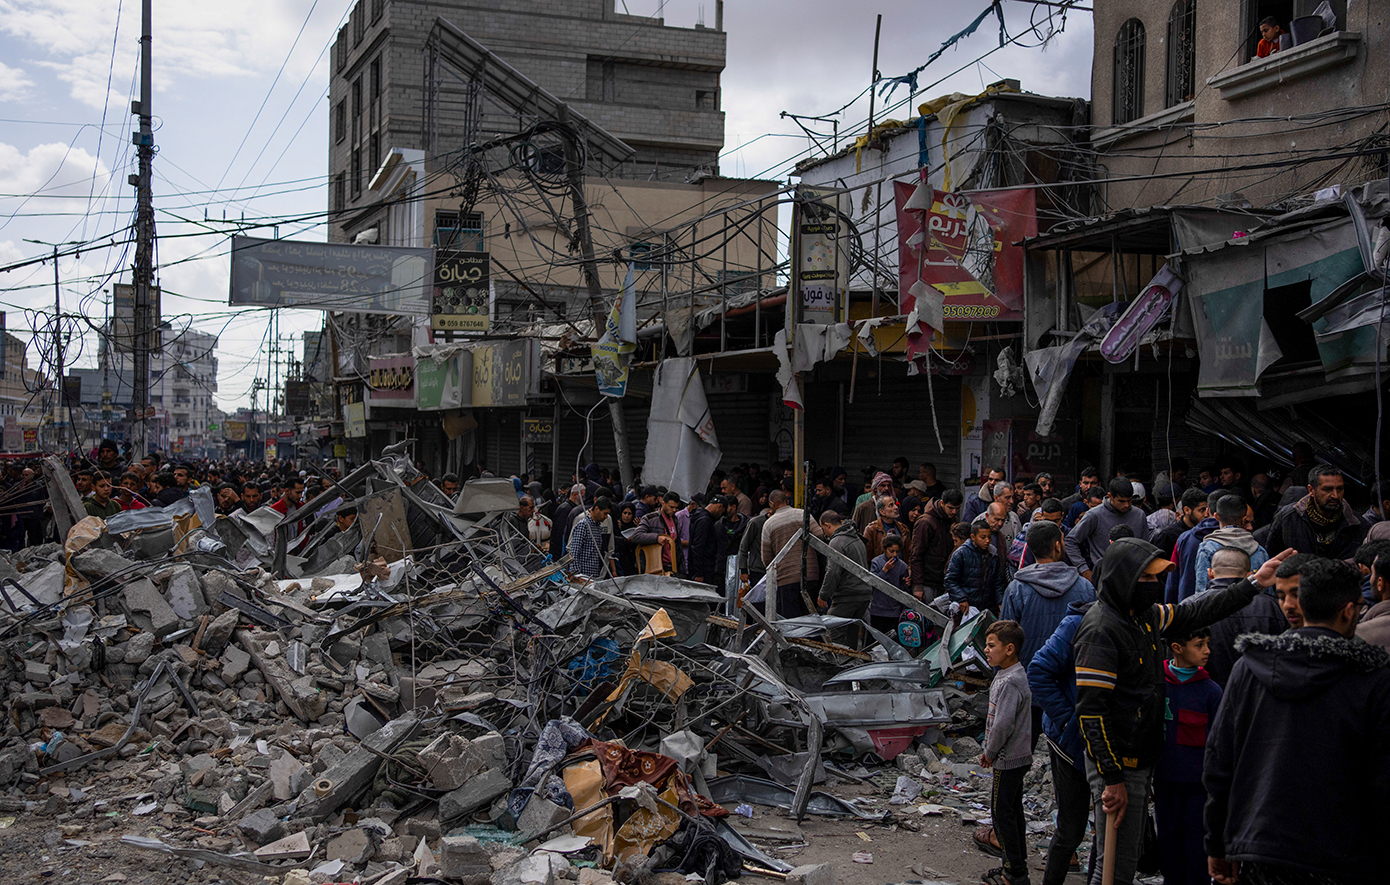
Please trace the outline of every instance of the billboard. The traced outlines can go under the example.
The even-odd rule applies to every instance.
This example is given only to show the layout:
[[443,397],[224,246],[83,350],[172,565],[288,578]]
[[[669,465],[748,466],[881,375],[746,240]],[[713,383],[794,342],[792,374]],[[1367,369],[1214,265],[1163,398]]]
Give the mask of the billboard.
[[229,304],[242,306],[285,307],[376,313],[425,315],[429,313],[431,249],[421,248],[320,243],[235,236],[233,246]]
[[231,420],[227,420],[222,423],[224,439],[229,442],[245,442],[248,438],[248,422]]
[[366,436],[365,404],[360,402],[344,404],[343,408],[345,436],[351,438],[361,438]]
[[440,250],[436,253],[433,274],[431,317],[431,329],[438,331],[488,332],[490,326],[490,274],[489,253]]
[[303,417],[311,414],[312,391],[311,382],[298,380],[286,380],[285,385],[285,396],[286,410],[290,415]]
[[434,411],[454,409],[472,405],[471,399],[473,366],[473,354],[468,350],[459,348],[454,352],[447,348],[443,360],[427,355],[420,355],[416,364],[416,407],[423,411]]

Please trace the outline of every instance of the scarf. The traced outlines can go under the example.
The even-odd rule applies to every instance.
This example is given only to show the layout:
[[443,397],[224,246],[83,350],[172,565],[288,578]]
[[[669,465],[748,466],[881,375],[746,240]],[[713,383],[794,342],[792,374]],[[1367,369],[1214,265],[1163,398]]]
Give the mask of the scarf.
[[1330,549],[1335,541],[1336,535],[1342,521],[1342,512],[1340,508],[1331,516],[1323,512],[1314,500],[1309,500],[1304,512],[1305,518],[1313,529],[1316,551],[1320,554],[1326,554]]

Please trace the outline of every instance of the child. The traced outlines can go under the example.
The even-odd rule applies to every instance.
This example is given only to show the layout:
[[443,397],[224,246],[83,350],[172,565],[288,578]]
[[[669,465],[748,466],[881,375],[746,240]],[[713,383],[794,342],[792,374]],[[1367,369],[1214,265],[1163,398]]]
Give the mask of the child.
[[985,658],[992,667],[998,668],[990,688],[985,744],[980,762],[984,767],[993,767],[992,812],[994,830],[1004,856],[1004,866],[987,872],[982,879],[988,885],[1027,885],[1029,878],[1027,865],[1026,824],[1022,802],[1024,778],[1032,763],[1031,694],[1026,674],[1018,658],[1026,636],[1016,621],[1000,620],[989,626],[986,636]]
[[969,540],[971,532],[971,528],[969,523],[961,522],[953,523],[950,529],[952,540],[952,549],[953,551]]
[[[884,538],[884,552],[873,559],[870,565],[871,572],[893,586],[908,591],[908,566],[901,558],[902,538],[894,533]],[[868,612],[870,624],[876,629],[891,634],[897,630],[898,621],[904,605],[875,589]]]
[[981,610],[989,610],[996,613],[1006,584],[1003,564],[991,541],[992,531],[986,520],[981,519],[972,524],[968,542],[957,547],[949,558],[944,577],[944,586],[952,604],[958,607],[959,616],[964,617],[971,606]]
[[1165,744],[1157,762],[1154,775],[1155,812],[1161,867],[1166,885],[1206,885],[1209,881],[1204,840],[1203,812],[1206,795],[1202,782],[1203,765],[1208,725],[1215,717],[1223,693],[1203,668],[1209,657],[1209,629],[1203,628],[1179,639],[1169,636],[1172,659],[1164,662],[1167,705],[1165,716]]

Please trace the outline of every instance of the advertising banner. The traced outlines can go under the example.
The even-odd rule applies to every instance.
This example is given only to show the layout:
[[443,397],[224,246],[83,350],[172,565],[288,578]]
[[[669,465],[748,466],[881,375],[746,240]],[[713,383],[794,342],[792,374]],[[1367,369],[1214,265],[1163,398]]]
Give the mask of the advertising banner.
[[248,435],[248,422],[229,420],[222,422],[224,439],[229,442],[243,442],[247,441]]
[[437,331],[487,332],[490,327],[490,276],[489,253],[438,250],[435,257],[433,276],[431,316],[431,328]]
[[358,402],[345,404],[343,408],[344,417],[345,435],[350,438],[362,438],[366,436],[365,403]]
[[429,314],[431,249],[401,247],[274,240],[238,236],[233,239],[229,304],[268,307],[290,307],[375,313],[424,315]]
[[424,411],[435,411],[456,409],[472,405],[473,354],[466,349],[458,348],[441,360],[417,351],[416,374],[416,407]]
[[415,358],[409,354],[395,355],[369,358],[368,388],[365,397],[366,403],[375,406],[401,408],[415,407]]

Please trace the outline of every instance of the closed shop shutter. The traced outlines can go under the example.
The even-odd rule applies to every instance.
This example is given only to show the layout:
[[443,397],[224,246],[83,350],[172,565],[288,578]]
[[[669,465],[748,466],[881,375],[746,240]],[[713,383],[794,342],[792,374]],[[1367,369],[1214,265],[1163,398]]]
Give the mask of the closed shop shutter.
[[[618,467],[609,407],[604,403],[593,409],[596,400],[592,397],[585,401],[570,393],[568,408],[562,400],[562,413],[558,430],[560,437],[560,464],[554,469],[557,477],[568,478],[569,474],[576,472],[576,462],[581,473],[584,465],[592,462],[616,472]],[[624,415],[633,470],[639,474],[645,453],[650,399],[630,396],[623,399]],[[587,424],[585,416],[592,409]],[[589,442],[585,447],[586,434]]]
[[497,430],[497,453],[493,470],[499,476],[508,476],[520,473],[522,469],[521,458],[521,412],[516,410],[495,410],[493,413]]
[[951,376],[931,378],[936,417],[942,444],[939,448],[932,421],[932,409],[925,377],[863,378],[857,380],[855,402],[841,402],[840,383],[833,381],[808,383],[806,394],[806,447],[818,470],[836,465],[836,445],[839,422],[843,419],[843,454],[840,463],[848,471],[851,484],[863,483],[864,473],[871,466],[885,472],[899,455],[910,459],[909,478],[915,478],[918,466],[925,461],[935,464],[939,475],[948,484],[958,473],[961,443],[960,414],[960,378]]
[[766,376],[754,376],[750,380],[750,391],[737,393],[709,393],[707,398],[722,456],[720,467],[726,471],[740,463],[755,463],[765,469],[773,459],[769,427],[770,392],[760,383]]

